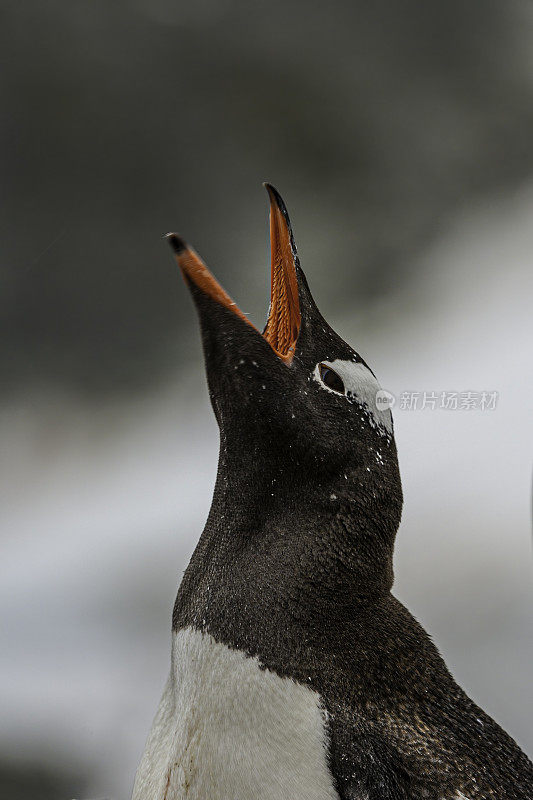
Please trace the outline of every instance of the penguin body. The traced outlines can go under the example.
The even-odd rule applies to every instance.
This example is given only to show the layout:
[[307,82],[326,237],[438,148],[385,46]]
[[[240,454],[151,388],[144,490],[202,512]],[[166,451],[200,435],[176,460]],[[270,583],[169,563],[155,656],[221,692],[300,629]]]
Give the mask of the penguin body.
[[379,384],[365,361],[328,326],[316,307],[299,264],[286,209],[276,190],[268,186],[271,202],[272,301],[265,332],[256,331],[190,248],[174,235],[170,240],[199,312],[210,395],[221,436],[218,473],[210,515],[178,591],[174,609],[171,672],[135,782],[133,800],[420,800],[532,800],[533,766],[511,738],[464,694],[451,676],[430,637],[391,593],[394,539],[401,517],[402,495],[390,409],[378,407]]

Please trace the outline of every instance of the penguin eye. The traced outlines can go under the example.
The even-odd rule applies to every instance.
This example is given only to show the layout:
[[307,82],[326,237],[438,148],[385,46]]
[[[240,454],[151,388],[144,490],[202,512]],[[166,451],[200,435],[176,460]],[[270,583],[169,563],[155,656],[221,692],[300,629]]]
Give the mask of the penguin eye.
[[337,373],[329,367],[324,364],[319,365],[320,378],[325,385],[332,390],[340,394],[345,394],[345,387],[343,381]]

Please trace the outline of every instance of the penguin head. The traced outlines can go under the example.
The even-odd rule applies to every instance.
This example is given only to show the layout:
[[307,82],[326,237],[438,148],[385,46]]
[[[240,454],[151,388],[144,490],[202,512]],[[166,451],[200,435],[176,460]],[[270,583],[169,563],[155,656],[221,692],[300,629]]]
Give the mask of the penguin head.
[[316,484],[341,494],[362,496],[374,506],[381,498],[388,503],[394,497],[398,520],[401,506],[401,490],[390,408],[380,406],[380,387],[375,375],[362,357],[329,326],[317,308],[300,265],[287,209],[279,193],[270,184],[265,184],[270,197],[271,299],[266,325],[262,333],[258,331],[215,279],[196,253],[177,234],[169,234],[168,238],[186,283],[192,294],[200,320],[210,398],[221,432],[222,447],[234,452],[234,463],[245,463],[250,470],[255,462],[269,479],[286,476],[291,483]]

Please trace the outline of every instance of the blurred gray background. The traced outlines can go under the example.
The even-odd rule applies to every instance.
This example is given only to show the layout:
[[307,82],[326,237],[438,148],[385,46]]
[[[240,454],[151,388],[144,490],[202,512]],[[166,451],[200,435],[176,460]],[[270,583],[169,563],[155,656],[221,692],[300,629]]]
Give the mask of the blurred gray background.
[[529,0],[280,2],[137,0],[132,2],[7,0],[1,7],[2,181],[0,336],[2,394],[0,411],[2,496],[1,513],[0,787],[9,799],[127,798],[168,668],[170,614],[178,582],[206,519],[216,467],[217,435],[205,388],[199,336],[192,306],[161,235],[171,229],[185,234],[257,326],[267,315],[269,276],[267,200],[260,181],[273,181],[289,205],[303,266],[322,312],[374,367],[390,392],[498,391],[496,410],[403,410],[397,403],[395,421],[406,499],[396,558],[396,593],[431,632],[457,679],[531,754],[533,750],[533,633],[530,519],[532,418],[531,323],[533,224],[533,7]]

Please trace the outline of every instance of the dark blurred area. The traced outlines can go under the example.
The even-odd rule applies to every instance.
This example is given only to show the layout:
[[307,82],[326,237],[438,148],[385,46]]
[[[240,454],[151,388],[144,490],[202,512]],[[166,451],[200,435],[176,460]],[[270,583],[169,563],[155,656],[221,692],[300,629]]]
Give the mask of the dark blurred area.
[[11,800],[127,799],[165,674],[172,598],[207,513],[216,464],[216,430],[207,404],[196,319],[163,235],[175,229],[190,241],[258,327],[267,314],[269,276],[267,200],[261,181],[274,182],[288,204],[303,265],[320,308],[346,337],[359,337],[391,391],[443,388],[496,389],[503,400],[494,415],[395,415],[406,498],[397,565],[399,595],[431,630],[461,684],[531,749],[531,634],[529,529],[531,382],[522,370],[528,361],[533,199],[533,8],[529,0],[404,0],[246,3],[241,0],[135,0],[131,2],[5,0],[1,12],[2,165],[0,347],[3,396],[0,405],[3,564],[0,597],[8,643],[0,655],[0,702],[8,710],[0,734],[0,794]]
[[70,797],[73,788],[78,796],[83,796],[87,782],[75,774],[64,771],[64,765],[38,765],[23,762],[16,764],[12,763],[4,764],[0,763],[0,787],[2,791],[2,796],[8,800],[28,800],[33,797],[37,800],[56,800],[63,798]]
[[361,305],[416,277],[413,256],[445,226],[448,215],[475,198],[522,182],[533,166],[533,79],[527,51],[531,44],[527,2],[347,2],[315,3],[148,0],[126,2],[37,2],[5,3],[2,10],[3,202],[1,332],[4,391],[30,381],[61,383],[87,393],[127,391],[152,385],[190,348],[190,334],[181,308],[186,304],[161,235],[178,227],[261,319],[266,310],[266,273],[256,267],[266,261],[266,200],[259,187],[263,178],[278,184],[292,210],[296,232],[300,218],[313,224],[305,245],[307,264],[336,264],[335,281],[327,272],[318,280],[322,296],[333,306],[355,298]]

